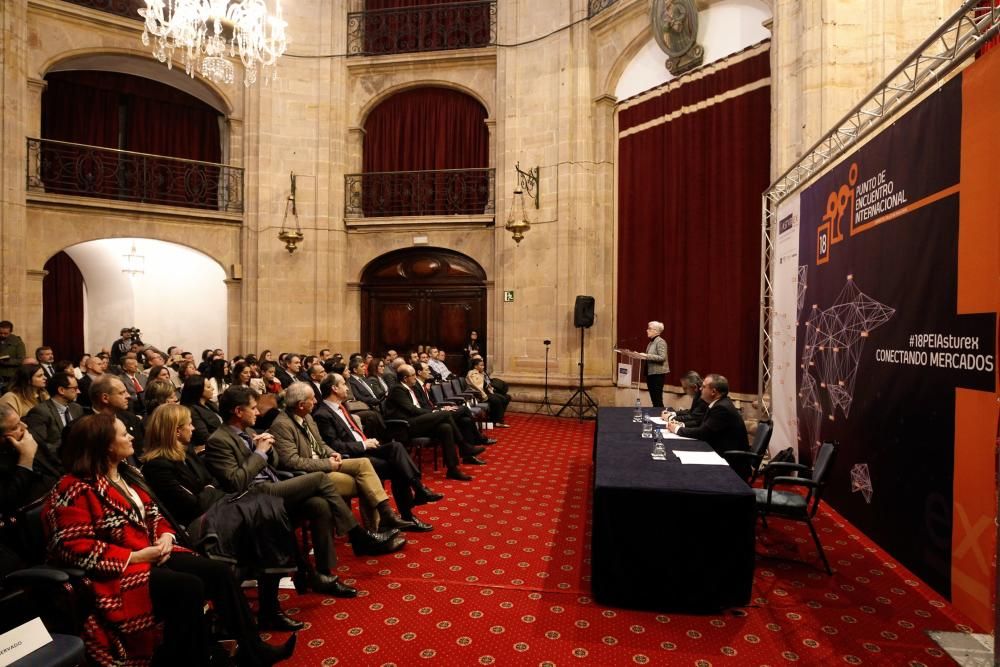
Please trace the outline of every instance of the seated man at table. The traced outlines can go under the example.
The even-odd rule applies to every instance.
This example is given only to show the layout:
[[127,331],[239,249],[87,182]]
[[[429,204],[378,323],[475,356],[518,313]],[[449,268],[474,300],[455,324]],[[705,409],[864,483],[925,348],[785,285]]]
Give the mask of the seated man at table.
[[[681,436],[704,441],[720,454],[732,450],[749,451],[748,435],[741,414],[728,397],[729,389],[728,380],[723,376],[716,374],[710,374],[702,381],[701,398],[709,405],[702,422],[697,426],[687,426],[677,421],[672,421],[667,425],[670,431]],[[733,467],[744,479],[750,475],[749,463],[741,460]]]

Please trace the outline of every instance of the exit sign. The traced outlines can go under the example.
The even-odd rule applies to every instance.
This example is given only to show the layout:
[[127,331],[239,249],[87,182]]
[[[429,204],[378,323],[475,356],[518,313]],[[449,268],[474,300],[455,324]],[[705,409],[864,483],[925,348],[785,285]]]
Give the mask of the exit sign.
[[509,303],[514,302],[514,290],[504,290],[504,302]]

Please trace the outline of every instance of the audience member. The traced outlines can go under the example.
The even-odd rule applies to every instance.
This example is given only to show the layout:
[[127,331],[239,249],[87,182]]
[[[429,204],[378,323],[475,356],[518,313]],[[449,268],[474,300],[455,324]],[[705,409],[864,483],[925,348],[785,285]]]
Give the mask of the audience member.
[[342,375],[334,373],[327,376],[321,384],[324,400],[315,407],[313,415],[323,441],[331,448],[346,459],[368,458],[380,479],[391,481],[393,493],[400,515],[414,525],[402,529],[406,531],[426,532],[433,529],[432,525],[421,522],[413,513],[413,506],[440,500],[443,496],[432,491],[423,485],[420,471],[402,444],[397,441],[381,442],[374,438],[368,438],[346,408],[347,384]]
[[286,470],[311,472],[316,471],[327,473],[341,497],[356,494],[364,505],[377,514],[380,529],[404,529],[412,527],[412,522],[403,520],[390,505],[388,497],[371,463],[367,458],[343,459],[340,454],[326,445],[312,416],[312,412],[317,402],[310,386],[303,382],[296,382],[289,386],[285,395],[285,408],[275,419],[268,431],[274,436],[274,448],[278,454],[279,467]]
[[146,428],[146,449],[142,471],[162,508],[175,521],[186,526],[197,525],[197,534],[225,534],[215,542],[225,542],[226,556],[235,558],[241,566],[248,567],[256,573],[259,607],[258,623],[261,630],[294,631],[302,629],[303,623],[292,620],[281,611],[278,596],[279,574],[266,573],[268,569],[283,567],[295,556],[295,544],[290,523],[281,500],[264,494],[249,494],[239,499],[222,491],[198,456],[190,452],[191,440],[194,430],[189,409],[181,405],[164,405],[150,415]]
[[218,403],[219,397],[228,387],[230,383],[229,363],[224,359],[215,358],[210,363],[207,373],[203,373],[206,377],[206,383],[210,386],[212,393],[211,402]]
[[[495,444],[495,440],[484,437],[476,425],[471,411],[466,406],[443,405],[437,406],[425,386],[431,382],[430,368],[428,364],[418,362],[415,368],[418,380],[414,385],[414,390],[421,407],[433,410],[440,410],[450,413],[456,427],[461,434],[464,441],[469,446]],[[466,449],[464,462],[476,465],[481,465],[485,462],[480,461]]]
[[489,407],[490,419],[499,427],[505,428],[510,427],[503,420],[509,399],[498,394],[487,381],[485,374],[485,362],[481,357],[477,357],[472,360],[472,366],[467,375],[467,381],[469,385],[476,393],[479,400],[487,401]]
[[121,377],[124,384],[129,395],[129,400],[130,410],[138,415],[144,414],[145,406],[145,398],[144,394],[146,385],[148,380],[148,376],[139,372],[138,362],[134,354],[129,352],[122,358],[121,363],[122,372]]
[[[443,456],[447,470],[446,476],[450,479],[461,481],[470,481],[472,477],[463,473],[459,467],[459,456],[458,443],[460,436],[450,414],[442,411],[434,412],[421,406],[413,388],[417,381],[416,372],[412,366],[402,364],[398,371],[398,383],[390,389],[385,405],[386,417],[390,419],[402,419],[408,422],[410,435],[415,437],[428,436],[436,438],[441,444]],[[473,456],[479,454],[483,449],[471,450]]]
[[166,379],[160,378],[149,381],[145,392],[144,414],[149,415],[159,406],[165,404],[174,404],[179,403],[176,390],[172,384]]
[[443,381],[449,381],[453,374],[447,366],[445,362],[446,358],[445,350],[435,348],[431,348],[430,358],[428,362],[433,372]]
[[36,364],[24,364],[18,368],[11,383],[7,387],[8,391],[0,397],[0,404],[6,404],[15,410],[20,418],[24,416],[37,404],[49,398],[45,390],[46,378],[43,368]]
[[46,379],[51,378],[56,372],[54,365],[54,353],[52,348],[48,346],[42,346],[35,349],[35,358],[39,365],[43,368]]
[[133,447],[138,452],[137,459],[143,451],[144,433],[142,421],[133,413],[128,410],[128,394],[123,382],[118,377],[104,373],[91,383],[89,391],[91,407],[94,413],[110,415],[122,421],[133,440]]
[[[203,611],[206,596],[231,635],[238,639],[243,663],[269,665],[291,656],[295,643],[294,637],[281,647],[271,647],[260,640],[246,601],[227,564],[196,555],[176,544],[176,530],[160,516],[160,510],[143,487],[142,475],[123,464],[133,453],[133,445],[123,424],[109,415],[87,415],[71,425],[63,452],[68,472],[59,482],[46,504],[43,516],[50,541],[50,556],[56,564],[82,569],[86,575],[76,584],[88,587],[95,601],[82,632],[90,661],[100,664],[140,664],[152,658],[158,664],[204,666],[210,653],[210,637]],[[157,645],[159,634],[156,620],[164,623],[163,641]]]
[[180,396],[180,403],[190,409],[194,430],[191,442],[192,449],[197,453],[203,451],[208,440],[212,433],[223,425],[223,421],[215,407],[210,401],[211,389],[207,384],[204,377],[200,374],[191,377],[186,380]]
[[[46,445],[36,439],[11,406],[0,404],[0,531],[9,526],[17,510],[45,495],[64,473],[61,463]],[[9,540],[12,545],[17,540]]]
[[[283,498],[290,515],[304,515],[309,519],[317,571],[309,578],[308,585],[317,591],[340,597],[355,597],[357,590],[345,585],[333,573],[336,567],[336,556],[333,543],[333,528],[348,536],[357,555],[372,555],[394,552],[406,542],[393,533],[370,533],[358,524],[349,507],[336,491],[332,480],[322,472],[314,472],[281,481],[276,471],[277,455],[272,448],[275,437],[268,433],[257,434],[253,429],[258,414],[256,395],[250,388],[232,387],[220,398],[220,411],[225,423],[209,439],[205,454],[207,466],[226,491],[239,493],[251,491]],[[303,589],[306,582],[300,578],[297,587]]]
[[22,365],[26,355],[24,343],[17,335],[13,334],[14,325],[9,320],[2,320],[0,324],[0,387],[10,382],[13,378],[18,368]]
[[79,391],[78,382],[74,376],[66,373],[58,373],[47,381],[46,388],[50,398],[33,407],[23,419],[39,446],[43,444],[52,456],[57,457],[61,446],[64,429],[71,423],[84,415],[84,410],[76,401]]
[[301,357],[296,354],[290,353],[285,355],[283,365],[279,360],[279,366],[276,371],[276,377],[280,382],[284,390],[293,383],[301,371],[302,366]]

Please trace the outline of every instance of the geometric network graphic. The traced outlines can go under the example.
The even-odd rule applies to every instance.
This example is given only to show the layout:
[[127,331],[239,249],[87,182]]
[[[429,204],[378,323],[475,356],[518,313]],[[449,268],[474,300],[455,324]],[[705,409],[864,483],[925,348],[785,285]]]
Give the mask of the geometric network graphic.
[[808,265],[802,265],[798,267],[797,284],[797,318],[801,321],[802,310],[805,302],[805,298],[808,284]]
[[825,310],[814,304],[805,326],[805,335],[802,355],[799,399],[801,407],[809,414],[806,421],[809,444],[814,451],[819,445],[819,432],[826,405],[830,406],[825,416],[832,421],[838,407],[845,418],[849,416],[857,374],[864,343],[871,331],[884,324],[894,315],[895,310],[871,298],[858,288],[852,275],[848,275],[846,283],[833,304]]
[[870,505],[873,491],[868,464],[860,463],[853,466],[850,472],[851,484],[852,492],[861,492],[867,503]]

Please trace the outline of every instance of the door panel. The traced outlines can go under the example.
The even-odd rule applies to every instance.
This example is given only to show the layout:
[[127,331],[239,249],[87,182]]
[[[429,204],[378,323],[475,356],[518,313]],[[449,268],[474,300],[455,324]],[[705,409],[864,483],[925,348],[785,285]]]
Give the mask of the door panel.
[[486,312],[485,272],[472,259],[449,250],[434,248],[396,250],[373,261],[362,275],[362,323],[361,340],[364,350],[378,354],[394,348],[401,355],[421,344],[443,347],[447,354],[446,364],[455,372],[465,373],[462,350],[469,329],[476,329],[485,336]]

